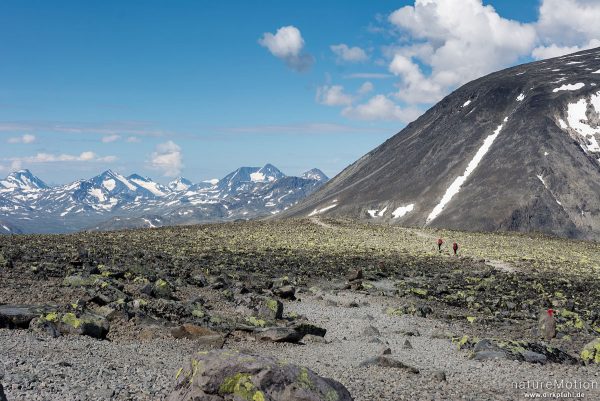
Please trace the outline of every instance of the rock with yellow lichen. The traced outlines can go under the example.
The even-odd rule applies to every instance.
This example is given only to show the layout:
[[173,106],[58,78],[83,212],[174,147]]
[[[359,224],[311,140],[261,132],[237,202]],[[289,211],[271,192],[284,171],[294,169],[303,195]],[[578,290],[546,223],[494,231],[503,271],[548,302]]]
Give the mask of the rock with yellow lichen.
[[249,355],[230,350],[216,350],[209,352],[199,352],[191,358],[187,365],[176,372],[176,384],[174,392],[168,397],[168,401],[223,401],[227,400],[250,401],[272,401],[295,400],[320,401],[351,401],[352,397],[344,386],[337,381],[319,376],[314,372],[307,368],[281,362],[271,357]]
[[583,362],[587,364],[600,364],[600,338],[598,338],[585,345],[585,346],[580,355]]

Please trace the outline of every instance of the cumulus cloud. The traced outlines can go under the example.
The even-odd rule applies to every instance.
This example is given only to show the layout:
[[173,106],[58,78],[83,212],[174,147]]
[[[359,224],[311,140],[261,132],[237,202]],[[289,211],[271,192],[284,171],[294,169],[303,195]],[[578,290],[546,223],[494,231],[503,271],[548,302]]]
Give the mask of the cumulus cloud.
[[102,137],[101,141],[104,143],[111,143],[117,141],[121,138],[121,136],[117,134],[111,134],[113,135],[109,135]]
[[595,0],[542,0],[539,11],[539,18],[535,25],[540,44],[532,51],[532,56],[537,59],[542,59],[560,56],[567,54],[600,46],[600,9],[600,4]]
[[180,175],[183,166],[181,148],[177,144],[172,141],[167,141],[156,146],[155,152],[151,153],[150,164],[151,168],[161,171],[165,177],[175,177]]
[[21,143],[24,144],[30,144],[36,141],[36,136],[29,134],[23,134],[25,135],[14,137],[12,137],[8,138],[7,142],[13,144]]
[[[533,26],[502,18],[492,6],[484,6],[480,0],[416,0],[414,6],[405,6],[395,11],[389,16],[389,20],[401,34],[409,37],[416,42],[426,42],[397,49],[388,69],[400,79],[396,96],[407,103],[432,103],[437,101],[454,87],[508,65],[513,64],[521,58],[529,55],[536,42],[536,32]],[[420,65],[426,66],[432,73],[425,75]]]
[[359,47],[350,47],[344,43],[336,45],[331,45],[330,48],[334,54],[336,54],[337,58],[339,62],[352,62],[352,63],[365,61],[369,58],[367,54],[364,50]]
[[308,70],[314,62],[314,57],[307,53],[302,52],[305,43],[303,38],[299,29],[293,26],[285,26],[278,29],[275,34],[267,32],[257,41],[260,45],[268,49],[272,55],[282,60],[292,69],[296,71],[301,72]]
[[321,104],[329,106],[347,106],[351,104],[353,100],[351,95],[344,92],[344,88],[340,85],[334,85],[330,86],[326,85],[317,88],[316,101]]
[[389,98],[383,95],[376,95],[363,104],[358,105],[354,107],[351,106],[344,109],[342,113],[345,117],[362,120],[394,120],[406,123],[413,121],[423,112],[413,107],[403,108],[399,106]]

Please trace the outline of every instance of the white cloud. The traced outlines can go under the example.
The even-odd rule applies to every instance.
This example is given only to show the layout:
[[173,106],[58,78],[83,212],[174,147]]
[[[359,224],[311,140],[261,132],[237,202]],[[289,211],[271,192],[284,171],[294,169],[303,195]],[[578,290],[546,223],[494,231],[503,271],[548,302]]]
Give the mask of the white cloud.
[[315,59],[310,55],[302,52],[304,45],[304,40],[299,29],[293,26],[285,26],[278,29],[275,34],[267,32],[257,41],[261,46],[265,47],[276,57],[281,59],[292,69],[300,72],[308,70],[312,65]]
[[8,158],[12,163],[12,168],[20,168],[21,164],[38,163],[70,162],[113,162],[118,159],[114,156],[99,156],[91,151],[84,151],[78,155],[68,154],[56,154],[41,152],[38,153],[33,156],[20,157],[16,158]]
[[407,123],[412,121],[422,114],[422,111],[411,107],[405,108],[400,107],[387,97],[383,95],[376,95],[365,103],[354,107],[347,107],[342,112],[343,115],[349,118],[364,120],[395,120]]
[[567,54],[574,53],[580,51],[598,47],[600,46],[600,40],[593,39],[588,43],[581,46],[559,46],[555,44],[552,44],[548,46],[539,46],[535,48],[532,52],[533,58],[539,60],[562,56]]
[[[435,102],[452,89],[471,80],[506,66],[513,64],[521,58],[529,55],[536,42],[536,32],[533,26],[506,19],[498,15],[492,6],[484,6],[480,0],[416,0],[414,6],[405,6],[395,11],[389,17],[389,21],[403,34],[419,44],[395,48],[395,54],[389,67],[390,71],[400,78],[399,89],[396,95],[400,99],[410,104]],[[427,66],[431,73],[425,75],[419,64]]]
[[316,101],[321,104],[329,106],[347,106],[351,104],[353,100],[351,95],[345,93],[343,87],[339,85],[334,85],[330,86],[326,85],[317,88]]
[[117,134],[112,134],[110,135],[105,136],[100,140],[104,143],[111,143],[117,141],[121,138],[121,136]]
[[16,137],[12,137],[8,138],[7,142],[13,144],[21,143],[24,144],[30,144],[36,141],[36,137],[34,135],[28,134],[24,134],[24,135]]
[[339,44],[337,45],[331,45],[330,48],[335,55],[336,53],[338,61],[343,62],[360,62],[365,61],[369,58],[367,54],[364,50],[359,47],[350,47],[345,44]]
[[358,94],[360,95],[363,95],[369,93],[374,90],[374,85],[369,81],[367,81],[363,83],[358,90]]
[[600,45],[600,3],[596,0],[543,0],[540,6],[538,20],[535,26],[539,39],[540,45],[532,52],[535,58],[541,58],[554,57]]
[[167,142],[157,145],[155,152],[152,152],[150,162],[151,168],[162,171],[164,176],[171,177],[175,177],[180,175],[183,166],[181,149],[177,144],[172,141],[167,141]]
[[542,59],[561,56],[567,54],[600,46],[600,9],[600,3],[595,0],[542,0],[539,11],[539,18],[535,25],[539,40],[539,45],[532,51],[532,56],[537,59]]
[[142,141],[138,138],[139,137],[134,136],[130,136],[127,138],[127,142],[130,143],[138,143]]

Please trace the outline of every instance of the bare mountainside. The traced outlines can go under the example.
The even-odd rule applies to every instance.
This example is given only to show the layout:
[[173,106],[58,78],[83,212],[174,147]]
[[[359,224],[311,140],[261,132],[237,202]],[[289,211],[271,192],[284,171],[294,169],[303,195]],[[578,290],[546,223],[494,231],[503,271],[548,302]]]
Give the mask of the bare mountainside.
[[312,215],[343,217],[408,226],[426,226],[477,231],[537,231],[566,237],[600,239],[600,49],[593,49],[557,58],[526,64],[494,73],[466,84],[445,98],[396,135],[352,164],[305,201],[280,216],[297,217]]

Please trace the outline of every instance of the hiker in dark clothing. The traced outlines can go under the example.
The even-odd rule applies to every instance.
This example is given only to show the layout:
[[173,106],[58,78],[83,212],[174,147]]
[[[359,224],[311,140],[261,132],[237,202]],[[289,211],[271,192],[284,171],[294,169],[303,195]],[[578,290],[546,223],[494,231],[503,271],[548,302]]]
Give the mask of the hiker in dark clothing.
[[459,247],[457,243],[455,241],[453,244],[453,249],[455,257],[457,255],[457,251]]
[[444,242],[442,238],[439,238],[437,242],[438,247],[438,251],[441,252],[441,247]]

